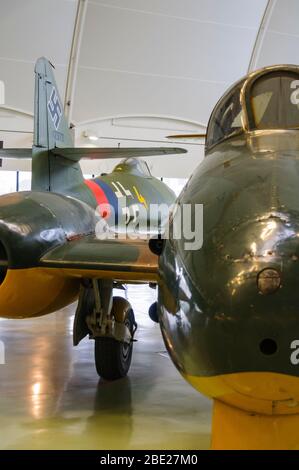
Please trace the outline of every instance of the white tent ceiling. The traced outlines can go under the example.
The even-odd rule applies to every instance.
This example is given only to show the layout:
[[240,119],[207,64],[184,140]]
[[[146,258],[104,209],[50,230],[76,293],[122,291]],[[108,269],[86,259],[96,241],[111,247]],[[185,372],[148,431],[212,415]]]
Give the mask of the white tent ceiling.
[[[230,84],[246,73],[249,67],[254,68],[273,63],[296,63],[299,38],[299,2],[295,0],[208,0],[88,0],[0,0],[0,79],[5,83],[5,105],[0,108],[0,140],[4,140],[6,146],[30,146],[32,127],[33,99],[33,69],[36,58],[45,55],[55,64],[57,81],[62,97],[65,93],[69,66],[71,62],[67,94],[72,97],[70,120],[76,124],[76,145],[91,144],[84,135],[96,134],[99,138],[96,144],[100,146],[135,145],[161,145],[168,133],[183,131],[203,131],[215,102]],[[188,145],[189,154],[185,157],[154,158],[150,162],[154,173],[160,176],[188,176],[203,156],[203,147],[199,145]],[[111,168],[111,162],[94,163],[85,164],[85,171],[96,173]],[[80,14],[75,22],[78,5]]]

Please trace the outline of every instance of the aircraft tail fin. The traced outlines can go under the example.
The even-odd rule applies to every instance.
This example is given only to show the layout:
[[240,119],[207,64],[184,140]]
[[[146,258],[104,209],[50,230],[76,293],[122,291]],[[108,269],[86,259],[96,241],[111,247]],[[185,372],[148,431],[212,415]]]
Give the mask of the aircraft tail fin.
[[72,187],[83,182],[82,172],[78,163],[53,154],[52,150],[56,148],[72,148],[74,145],[72,135],[67,123],[64,113],[62,102],[60,98],[53,71],[54,67],[46,58],[42,57],[37,60],[35,67],[35,82],[34,142],[32,152],[32,189],[46,191],[67,192],[68,187]]
[[70,147],[74,146],[73,140],[64,115],[63,107],[56,83],[53,71],[54,67],[46,58],[42,57],[37,60],[35,67],[35,98],[34,129],[34,145],[38,147],[44,148],[49,150],[56,147]]
[[0,149],[0,158],[32,158],[32,190],[43,191],[49,191],[67,194],[76,194],[76,188],[81,187],[84,180],[79,161],[83,159],[96,159],[142,157],[158,155],[179,154],[186,153],[185,149],[173,147],[131,148],[74,148],[72,133],[65,117],[63,107],[54,76],[54,67],[44,56],[37,60],[35,67],[34,130],[34,141],[32,149],[10,149]]

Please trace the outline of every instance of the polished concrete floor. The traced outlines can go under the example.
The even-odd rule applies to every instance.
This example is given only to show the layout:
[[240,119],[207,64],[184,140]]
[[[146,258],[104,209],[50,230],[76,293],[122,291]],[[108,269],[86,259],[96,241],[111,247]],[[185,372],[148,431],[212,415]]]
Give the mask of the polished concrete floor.
[[111,383],[100,380],[96,374],[93,359],[93,342],[86,339],[75,349],[72,345],[72,325],[75,305],[48,316],[32,320],[0,320],[0,340],[5,344],[5,365],[0,365],[0,449],[208,449],[210,440],[211,403],[194,390],[182,379],[170,361],[162,341],[158,325],[151,322],[147,315],[148,307],[157,294],[146,286],[131,286],[128,290],[128,297],[134,308],[137,321],[139,325],[130,372],[127,378]]

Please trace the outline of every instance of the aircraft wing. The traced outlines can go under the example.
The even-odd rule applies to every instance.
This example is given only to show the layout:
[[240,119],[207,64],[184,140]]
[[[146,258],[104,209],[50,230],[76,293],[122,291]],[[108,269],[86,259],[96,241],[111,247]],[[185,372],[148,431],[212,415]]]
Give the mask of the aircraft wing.
[[[180,154],[188,152],[182,148],[159,147],[131,148],[93,148],[89,147],[75,148],[57,148],[59,147],[48,150],[54,155],[76,161],[83,159],[102,159],[138,157],[146,157],[160,155]],[[0,158],[32,159],[32,149],[21,149],[19,148],[15,149],[9,148],[7,149],[0,149]]]
[[135,147],[131,148],[96,148],[86,147],[80,148],[55,148],[50,151],[55,155],[77,161],[81,159],[103,159],[118,158],[141,157],[146,157],[159,155],[174,154],[179,154],[186,153],[186,150],[181,148],[159,147],[151,147],[139,148]]
[[202,133],[200,134],[184,134],[170,135],[166,137],[169,139],[180,139],[184,140],[189,139],[205,139],[206,137],[206,133]]
[[23,148],[12,149],[14,148],[9,148],[7,149],[0,149],[0,158],[10,158],[23,159],[21,158],[27,159],[31,159],[32,157],[32,150],[31,148],[21,149]]
[[69,241],[65,244],[55,248],[46,253],[40,260],[40,265],[66,277],[96,278],[109,279],[126,282],[152,282],[157,280],[158,276],[158,257],[151,252],[148,245],[148,240],[114,239],[99,239],[94,235],[89,235],[80,239]]

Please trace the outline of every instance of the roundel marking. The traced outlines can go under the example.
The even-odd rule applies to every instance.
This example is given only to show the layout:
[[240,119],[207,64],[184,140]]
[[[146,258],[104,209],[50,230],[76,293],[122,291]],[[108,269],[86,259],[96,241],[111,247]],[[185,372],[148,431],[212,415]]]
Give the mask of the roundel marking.
[[85,183],[89,188],[92,192],[96,200],[97,204],[99,207],[99,209],[101,217],[105,218],[109,218],[110,214],[109,203],[108,199],[103,189],[93,180],[85,180]]

